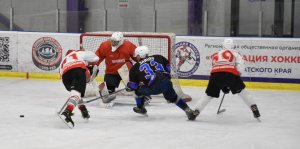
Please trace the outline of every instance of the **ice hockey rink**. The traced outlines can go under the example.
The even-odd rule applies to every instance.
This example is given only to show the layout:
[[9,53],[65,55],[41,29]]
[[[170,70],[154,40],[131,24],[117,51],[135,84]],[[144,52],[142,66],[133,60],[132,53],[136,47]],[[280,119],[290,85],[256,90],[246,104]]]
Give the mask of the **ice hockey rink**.
[[[256,101],[261,113],[261,123],[254,119],[252,113],[238,96],[226,95],[222,107],[226,109],[224,113],[217,115],[216,113],[221,99],[216,99],[209,103],[208,105],[195,121],[188,121],[184,112],[172,104],[167,103],[161,96],[154,96],[150,104],[147,108],[149,117],[140,116],[132,111],[134,104],[133,96],[118,96],[114,106],[110,108],[100,108],[97,102],[92,102],[86,105],[92,117],[87,121],[83,120],[78,109],[74,110],[75,114],[73,117],[75,124],[74,129],[69,129],[59,118],[56,114],[64,104],[67,99],[68,94],[60,81],[31,80],[17,79],[9,79],[1,78],[0,81],[1,106],[0,111],[0,143],[1,149],[55,149],[59,148],[88,149],[178,149],[299,149],[300,145],[300,92],[284,91],[256,90],[248,90]],[[193,101],[188,103],[193,109],[195,104],[204,92],[204,88],[189,88],[185,87],[182,89],[193,97]],[[19,115],[24,115],[23,119]]]

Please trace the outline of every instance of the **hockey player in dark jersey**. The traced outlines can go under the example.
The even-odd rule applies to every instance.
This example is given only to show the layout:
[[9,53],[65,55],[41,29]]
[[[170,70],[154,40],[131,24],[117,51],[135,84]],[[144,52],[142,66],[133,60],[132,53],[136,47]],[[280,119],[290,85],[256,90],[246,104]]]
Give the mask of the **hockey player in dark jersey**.
[[197,116],[199,114],[198,110],[192,110],[186,103],[183,99],[178,96],[173,88],[173,85],[171,81],[170,72],[170,65],[167,59],[160,55],[155,55],[149,56],[149,51],[148,47],[144,46],[140,46],[135,49],[134,56],[138,58],[139,61],[130,69],[129,77],[129,81],[127,85],[127,91],[135,91],[135,98],[137,107],[132,108],[134,112],[142,114],[146,114],[148,112],[145,108],[145,100],[152,95],[163,94],[164,98],[169,102],[174,103],[180,108],[184,110],[189,120],[194,120]]

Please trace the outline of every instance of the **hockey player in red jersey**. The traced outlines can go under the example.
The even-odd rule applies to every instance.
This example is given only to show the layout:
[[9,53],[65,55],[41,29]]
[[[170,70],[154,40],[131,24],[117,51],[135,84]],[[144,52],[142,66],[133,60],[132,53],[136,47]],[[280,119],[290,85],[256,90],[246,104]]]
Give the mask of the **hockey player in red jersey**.
[[[119,32],[114,32],[109,40],[103,42],[97,50],[95,54],[99,57],[99,61],[97,63],[98,67],[105,58],[105,62],[106,68],[105,73],[104,80],[107,86],[108,92],[110,93],[114,92],[117,87],[119,86],[120,82],[122,79],[118,72],[119,69],[126,63],[129,70],[132,65],[130,59],[137,61],[137,60],[134,56],[133,57],[136,46],[134,44],[129,41],[124,39],[123,33]],[[106,103],[110,102],[116,98],[115,94],[113,95],[112,95],[107,98],[103,98],[102,102]]]
[[233,40],[231,39],[225,39],[223,43],[223,49],[215,53],[211,56],[212,64],[211,74],[207,88],[206,93],[202,99],[196,104],[196,108],[200,113],[209,102],[214,98],[218,98],[221,90],[228,87],[229,91],[233,94],[238,94],[252,111],[255,118],[259,118],[260,114],[256,104],[253,99],[248,93],[245,89],[245,83],[241,80],[240,76],[244,69],[244,62],[241,55],[234,49]]
[[[59,114],[59,116],[63,116],[65,118],[62,118],[69,127],[74,127],[74,123],[71,117],[73,115],[72,112],[75,107],[80,103],[82,102],[81,96],[82,97],[84,97],[86,87],[86,83],[91,81],[95,78],[90,78],[92,73],[89,65],[98,61],[99,60],[98,56],[94,53],[90,51],[81,51],[69,50],[66,55],[61,64],[60,67],[59,71],[62,79],[62,81],[66,89],[70,92],[70,96],[65,104]],[[86,106],[81,104],[78,107],[81,112],[83,118],[86,119],[90,118],[90,116],[86,107]]]

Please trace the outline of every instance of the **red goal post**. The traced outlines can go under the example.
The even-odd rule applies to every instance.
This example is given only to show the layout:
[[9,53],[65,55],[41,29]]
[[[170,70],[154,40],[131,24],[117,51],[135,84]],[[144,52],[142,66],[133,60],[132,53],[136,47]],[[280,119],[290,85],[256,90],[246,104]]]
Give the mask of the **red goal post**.
[[[137,46],[145,45],[149,47],[149,49],[150,55],[157,54],[162,55],[168,59],[171,65],[172,71],[171,70],[172,77],[172,81],[175,89],[178,94],[187,100],[191,100],[191,96],[184,94],[188,97],[183,97],[183,93],[179,83],[178,77],[176,71],[177,71],[175,53],[175,45],[176,35],[173,33],[159,33],[139,32],[123,32],[124,36],[124,40],[125,39],[130,41]],[[95,52],[103,41],[108,40],[111,36],[113,32],[93,32],[91,33],[84,33],[80,35],[80,48],[86,50],[92,51]],[[103,62],[100,66],[100,70],[99,74],[104,75],[105,66]]]

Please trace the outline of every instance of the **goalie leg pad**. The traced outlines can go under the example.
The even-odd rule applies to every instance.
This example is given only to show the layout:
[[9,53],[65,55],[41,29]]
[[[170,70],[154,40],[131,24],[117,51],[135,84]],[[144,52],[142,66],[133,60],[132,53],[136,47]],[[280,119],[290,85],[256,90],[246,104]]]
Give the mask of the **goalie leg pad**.
[[103,82],[99,84],[99,92],[100,96],[104,96],[109,94],[108,88],[107,87],[106,82]]
[[109,103],[115,99],[116,99],[116,95],[114,94],[110,95],[106,97],[103,97],[102,100],[103,103]]
[[102,106],[104,102],[105,104],[108,103],[109,103],[116,98],[116,95],[115,94],[107,96],[110,92],[107,87],[106,82],[102,82],[104,83],[100,83],[99,86],[100,92],[99,90],[100,96],[106,96],[102,98],[102,102],[103,103],[99,102],[99,105]]
[[118,69],[118,72],[123,81],[124,85],[126,85],[129,81],[129,70],[131,69],[132,65],[130,62],[126,62],[122,67]]
[[86,84],[85,95],[84,97],[87,98],[87,97],[100,96],[99,93],[99,89],[98,84],[96,80],[93,80],[93,81]]

